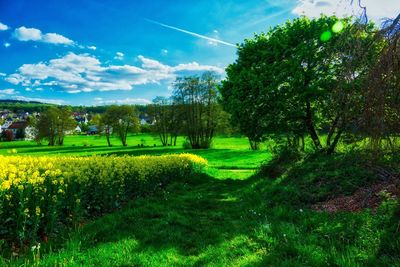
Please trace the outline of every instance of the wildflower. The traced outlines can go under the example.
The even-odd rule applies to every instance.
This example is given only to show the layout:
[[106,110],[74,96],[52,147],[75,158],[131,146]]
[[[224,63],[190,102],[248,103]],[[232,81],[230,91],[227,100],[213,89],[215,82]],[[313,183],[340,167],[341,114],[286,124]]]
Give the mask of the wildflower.
[[11,185],[11,182],[8,180],[4,181],[3,181],[1,185],[1,187],[3,190],[7,190],[10,189]]

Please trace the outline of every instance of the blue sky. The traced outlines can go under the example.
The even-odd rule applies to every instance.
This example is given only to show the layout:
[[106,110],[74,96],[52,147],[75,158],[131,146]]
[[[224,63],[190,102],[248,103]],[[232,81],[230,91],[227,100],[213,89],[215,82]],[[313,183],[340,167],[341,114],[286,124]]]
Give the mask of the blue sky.
[[[0,99],[17,99],[77,105],[94,105],[118,103],[147,103],[160,94],[166,96],[171,93],[171,82],[179,75],[197,74],[207,70],[215,71],[223,77],[225,67],[236,59],[236,45],[245,39],[302,14],[316,16],[322,13],[330,14],[335,12],[339,15],[357,11],[357,7],[339,6],[344,0],[266,0],[164,1],[88,0],[84,1],[60,0],[54,1],[34,0],[0,0]],[[389,17],[400,11],[399,0],[381,0],[387,5],[377,5],[375,0],[364,0],[373,18]]]

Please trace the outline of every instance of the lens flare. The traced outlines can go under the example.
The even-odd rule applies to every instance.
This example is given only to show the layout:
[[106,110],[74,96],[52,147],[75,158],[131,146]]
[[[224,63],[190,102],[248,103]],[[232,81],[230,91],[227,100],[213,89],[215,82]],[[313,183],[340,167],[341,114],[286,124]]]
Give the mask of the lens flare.
[[332,33],[330,31],[326,31],[321,34],[320,39],[322,42],[326,42],[330,40],[332,36]]
[[344,25],[341,21],[337,21],[332,27],[332,31],[335,33],[338,33],[342,31],[344,27]]

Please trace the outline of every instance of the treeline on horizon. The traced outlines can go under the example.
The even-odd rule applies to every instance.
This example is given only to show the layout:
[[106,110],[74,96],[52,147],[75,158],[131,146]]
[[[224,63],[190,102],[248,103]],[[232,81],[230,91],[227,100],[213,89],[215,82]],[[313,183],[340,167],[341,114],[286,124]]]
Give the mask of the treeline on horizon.
[[[61,105],[45,103],[34,101],[25,101],[19,100],[5,99],[0,101],[0,111],[4,110],[8,110],[14,113],[23,112],[27,112],[31,113],[36,112],[42,112],[49,108],[53,106],[62,107],[70,107],[73,112],[86,113],[91,113],[100,114],[105,112],[110,105],[90,106],[83,106],[65,105]],[[134,105],[130,105],[135,107],[140,113],[146,113],[147,105],[142,105],[136,104]]]

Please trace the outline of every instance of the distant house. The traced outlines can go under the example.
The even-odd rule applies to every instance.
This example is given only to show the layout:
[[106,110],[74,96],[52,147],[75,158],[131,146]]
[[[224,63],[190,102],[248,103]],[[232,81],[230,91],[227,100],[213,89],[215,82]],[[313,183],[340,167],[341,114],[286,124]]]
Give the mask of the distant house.
[[89,122],[88,118],[88,114],[82,114],[78,112],[74,112],[73,115],[74,118],[77,123],[83,123],[87,124]]
[[147,114],[146,113],[144,114],[139,115],[139,120],[141,125],[146,125],[148,124],[153,125],[155,121],[154,118],[152,118]]
[[77,133],[81,133],[82,131],[80,126],[78,125],[77,125],[74,131]]
[[143,125],[145,125],[149,123],[143,118],[140,120],[140,124]]
[[87,134],[91,135],[98,134],[99,130],[98,132],[98,127],[95,125],[91,125],[93,126],[89,126],[87,133]]
[[9,127],[12,123],[12,121],[4,121],[6,122],[2,125],[0,125],[0,133],[1,133],[9,128]]
[[36,128],[31,126],[27,126],[25,129],[25,140],[34,140],[37,132],[37,129]]
[[28,123],[25,121],[16,121],[18,122],[14,122],[6,129],[10,131],[11,131],[13,135],[13,139],[20,140],[25,138],[26,134],[26,128],[28,127]]

